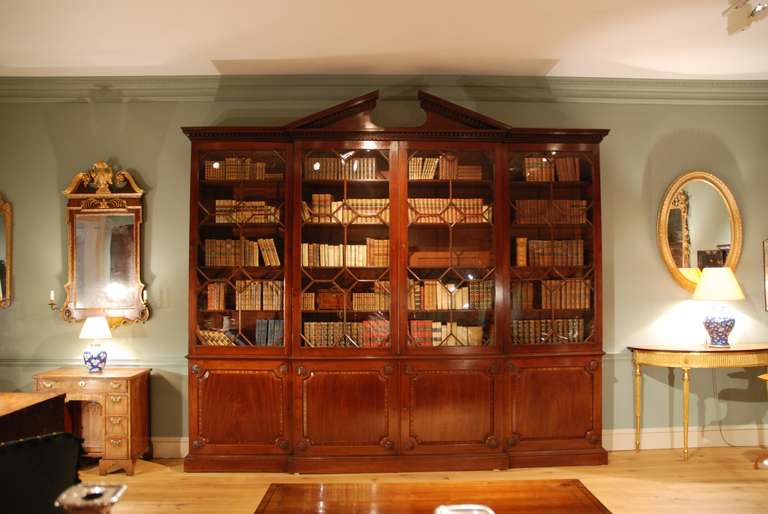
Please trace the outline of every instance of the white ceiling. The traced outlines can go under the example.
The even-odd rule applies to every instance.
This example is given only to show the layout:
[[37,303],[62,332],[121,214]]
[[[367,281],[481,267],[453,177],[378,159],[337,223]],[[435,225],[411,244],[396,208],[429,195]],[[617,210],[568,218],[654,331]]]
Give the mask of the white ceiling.
[[[292,74],[472,74],[694,79],[768,79],[768,18],[753,23],[744,30],[729,35],[728,17],[722,15],[729,0],[394,0],[374,2],[369,0],[218,0],[0,0],[0,76]],[[744,25],[745,7],[740,20],[736,25]]]

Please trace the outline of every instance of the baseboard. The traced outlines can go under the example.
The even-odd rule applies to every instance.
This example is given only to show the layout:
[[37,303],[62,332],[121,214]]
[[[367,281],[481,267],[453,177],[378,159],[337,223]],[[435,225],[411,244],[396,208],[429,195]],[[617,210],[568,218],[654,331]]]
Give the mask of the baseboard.
[[[763,446],[768,444],[768,427],[757,425],[723,425],[722,430],[717,426],[695,426],[689,427],[689,448],[701,447],[749,446]],[[659,449],[682,448],[683,444],[683,427],[657,427],[643,429],[641,433],[641,449]],[[635,429],[614,429],[603,431],[603,447],[609,451],[635,450]]]
[[188,437],[151,437],[153,454],[153,458],[182,458],[187,455],[189,446]]
[[[753,425],[731,425],[722,427],[722,431],[716,426],[692,426],[689,430],[689,447],[693,448],[702,447],[723,447],[727,446],[752,447],[768,445],[768,427]],[[660,449],[681,448],[683,444],[683,427],[654,427],[643,429],[641,436],[641,449]],[[185,458],[188,452],[188,437],[152,437],[153,458]],[[634,450],[635,429],[614,429],[603,431],[603,447],[608,451],[615,451]]]

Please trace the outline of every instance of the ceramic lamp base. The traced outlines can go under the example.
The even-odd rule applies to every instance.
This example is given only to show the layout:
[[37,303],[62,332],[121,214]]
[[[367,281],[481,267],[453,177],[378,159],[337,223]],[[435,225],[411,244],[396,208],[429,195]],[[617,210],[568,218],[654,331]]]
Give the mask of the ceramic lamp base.
[[723,316],[707,316],[704,321],[704,326],[710,338],[709,347],[725,348],[729,347],[728,337],[735,324],[735,318]]
[[86,367],[90,373],[97,373],[102,372],[106,364],[107,358],[107,352],[102,350],[97,352],[93,352],[86,350],[83,354],[84,363]]

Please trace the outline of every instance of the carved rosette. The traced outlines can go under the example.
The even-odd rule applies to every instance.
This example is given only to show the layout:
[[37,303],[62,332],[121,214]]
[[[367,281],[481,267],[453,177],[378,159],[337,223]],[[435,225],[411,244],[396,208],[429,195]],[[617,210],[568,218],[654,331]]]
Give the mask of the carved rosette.
[[382,446],[386,449],[391,451],[395,449],[395,442],[390,439],[386,437],[384,437],[380,440],[379,444]]
[[297,451],[303,452],[308,450],[311,445],[311,441],[307,438],[302,438],[297,444],[296,442],[296,447]]
[[590,430],[585,434],[585,438],[590,444],[595,445],[599,443],[601,438],[600,435],[596,431]]
[[208,442],[207,438],[202,437],[198,437],[192,441],[192,448],[195,449],[199,449],[205,446]]
[[492,434],[487,436],[484,442],[485,446],[490,449],[495,449],[499,447],[500,443],[498,439],[495,435]]
[[511,448],[515,446],[520,442],[521,438],[519,434],[515,433],[514,433],[508,438],[507,439],[506,444],[508,448]]

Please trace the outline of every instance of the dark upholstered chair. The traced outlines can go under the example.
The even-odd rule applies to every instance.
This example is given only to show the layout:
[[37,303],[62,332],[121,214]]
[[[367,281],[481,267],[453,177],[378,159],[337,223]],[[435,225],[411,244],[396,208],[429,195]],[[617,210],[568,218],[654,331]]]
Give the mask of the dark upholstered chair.
[[82,440],[69,433],[59,432],[46,435],[32,437],[4,443],[0,443],[0,512],[7,514],[32,514],[65,513],[62,509],[54,507],[54,501],[63,490],[80,482],[77,472],[78,462],[82,452]]

